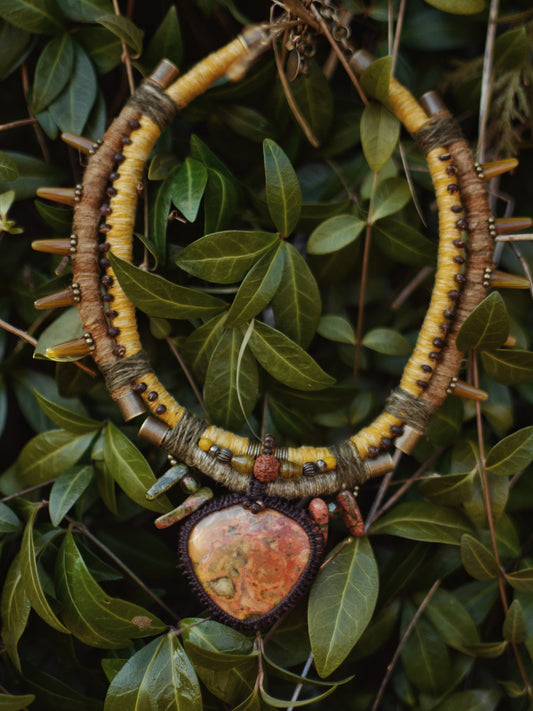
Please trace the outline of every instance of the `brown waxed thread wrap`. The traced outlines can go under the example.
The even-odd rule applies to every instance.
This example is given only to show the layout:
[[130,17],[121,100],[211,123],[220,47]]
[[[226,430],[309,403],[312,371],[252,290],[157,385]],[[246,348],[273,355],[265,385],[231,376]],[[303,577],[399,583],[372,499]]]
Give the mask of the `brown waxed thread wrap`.
[[103,375],[109,390],[112,393],[130,384],[135,380],[144,376],[147,372],[151,372],[152,368],[149,359],[143,350],[119,360],[106,363],[102,363],[98,366]]
[[384,411],[403,420],[405,424],[409,425],[420,430],[425,430],[429,424],[435,408],[431,402],[425,401],[415,397],[399,387],[392,391],[385,404]]
[[160,87],[146,80],[135,92],[128,101],[127,105],[134,108],[152,120],[162,130],[172,121],[178,109],[176,105]]
[[426,155],[437,147],[448,146],[455,142],[463,140],[463,135],[461,129],[451,115],[447,113],[443,113],[434,117],[417,131],[413,135]]

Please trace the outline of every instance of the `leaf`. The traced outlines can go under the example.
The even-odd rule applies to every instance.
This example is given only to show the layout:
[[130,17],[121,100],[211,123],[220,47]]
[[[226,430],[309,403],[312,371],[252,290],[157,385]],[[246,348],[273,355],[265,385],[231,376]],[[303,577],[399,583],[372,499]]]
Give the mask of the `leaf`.
[[411,196],[409,186],[405,179],[401,178],[393,177],[379,183],[372,194],[370,204],[370,214],[372,223],[373,223],[399,211],[407,204]]
[[362,73],[359,80],[362,89],[365,95],[374,99],[389,108],[389,91],[390,79],[392,74],[393,56],[384,56],[372,62]]
[[525,26],[520,28],[508,31],[499,36],[496,40],[494,46],[494,56],[495,64],[500,70],[507,71],[512,71],[521,68],[527,58],[529,50],[529,42]]
[[107,13],[113,12],[113,8],[111,0],[57,0],[64,15],[70,19],[79,22],[94,22],[99,17]]
[[464,645],[462,651],[473,656],[492,659],[501,656],[505,651],[508,645],[507,641],[503,641],[499,642],[492,642]]
[[474,472],[464,474],[434,475],[427,479],[419,483],[418,488],[421,495],[432,500],[436,503],[447,505],[457,505],[469,499],[472,493]]
[[396,116],[383,106],[371,101],[365,106],[361,120],[361,141],[364,154],[368,164],[372,171],[379,172],[390,158],[396,146],[399,136],[400,124]]
[[522,350],[497,349],[489,352],[482,352],[481,357],[484,369],[488,376],[498,382],[508,385],[515,385],[528,382],[533,380],[533,352]]
[[183,54],[182,38],[176,8],[175,6],[171,6],[150,40],[146,49],[142,55],[143,64],[147,66],[150,70],[154,68],[160,60],[164,58],[169,60],[179,67],[181,63]]
[[526,624],[523,610],[519,600],[515,599],[511,604],[507,612],[503,626],[503,635],[504,639],[514,644],[519,644],[525,641],[526,637]]
[[419,232],[408,225],[391,218],[386,218],[374,226],[373,234],[381,252],[392,260],[411,265],[423,265],[435,260],[436,249],[433,243]]
[[0,501],[0,533],[10,533],[19,531],[21,528],[21,522],[13,510],[8,506]]
[[466,609],[454,595],[440,587],[433,595],[424,609],[424,613],[435,628],[441,635],[447,645],[460,650],[464,645],[480,643],[479,635],[475,623]]
[[336,215],[326,220],[313,230],[309,238],[307,246],[307,250],[309,254],[325,254],[335,252],[350,244],[356,240],[366,226],[366,222],[352,215]]
[[461,558],[466,571],[476,580],[489,580],[497,577],[499,572],[498,564],[492,553],[481,543],[470,535],[465,534],[461,541]]
[[276,138],[277,132],[274,126],[265,115],[256,109],[241,105],[234,104],[226,108],[219,106],[217,112],[218,117],[233,131],[237,134],[251,141],[262,143],[265,138],[272,139]]
[[5,191],[14,190],[16,194],[16,199],[21,200],[35,197],[35,191],[40,187],[60,184],[65,178],[63,171],[32,156],[20,152],[10,151],[7,150],[2,152],[15,162],[19,174],[16,180],[10,181],[0,180],[0,194]]
[[425,0],[428,4],[436,8],[445,12],[462,15],[476,14],[484,10],[485,6],[485,0]]
[[[74,306],[66,310],[45,329],[41,334],[38,340],[34,353],[34,358],[41,357],[47,359],[46,352],[47,348],[63,342],[81,337],[83,333],[83,327],[76,307]],[[54,359],[58,362],[67,362],[80,359],[80,356]]]
[[35,397],[44,413],[56,424],[65,430],[79,434],[84,434],[90,432],[94,432],[102,427],[104,423],[90,418],[85,417],[77,413],[73,412],[41,395],[37,390],[34,390]]
[[57,477],[78,461],[89,446],[94,437],[94,433],[79,435],[63,430],[51,430],[42,433],[31,439],[23,448],[17,461],[17,468],[20,484],[24,487],[36,485]]
[[173,203],[183,214],[186,219],[190,222],[195,222],[207,182],[207,169],[201,162],[193,158],[188,157],[180,168],[172,177],[170,181],[170,192]]
[[21,576],[23,585],[32,607],[39,616],[50,626],[58,631],[66,634],[70,634],[69,630],[61,623],[52,610],[43,590],[39,577],[34,543],[33,530],[35,519],[39,509],[39,505],[34,505],[32,509],[24,531],[20,552],[20,556]]
[[447,507],[427,502],[417,501],[401,503],[389,513],[380,518],[372,525],[371,532],[375,534],[390,534],[414,540],[460,545],[463,534],[471,532],[471,527],[466,517],[458,511]]
[[61,235],[67,235],[70,231],[72,224],[72,210],[68,208],[63,208],[46,203],[40,200],[35,200],[34,205],[40,216],[53,230]]
[[[240,329],[233,329],[224,331],[212,354],[207,371],[205,385],[205,403],[213,419],[218,425],[231,429],[239,429],[251,413],[258,397],[258,386],[259,382],[257,364],[249,349],[244,351],[239,370],[238,365],[239,353],[243,339],[243,335]],[[241,409],[241,401],[244,408],[244,413]]]
[[[405,641],[401,651],[401,659],[407,678],[420,691],[435,695],[444,691],[448,684],[451,670],[448,650],[441,636],[424,618],[420,618],[414,624],[409,635]],[[409,605],[405,610],[403,627],[406,628],[407,620],[415,613]]]
[[250,342],[250,346],[256,358],[267,372],[279,381],[296,389],[309,391],[322,389],[334,383],[334,379],[326,373],[320,367],[305,351],[279,331],[259,322],[255,322]]
[[376,328],[366,333],[362,341],[362,345],[372,350],[386,355],[401,356],[405,356],[410,354],[412,350],[412,346],[406,338],[396,331],[386,328]]
[[69,80],[75,57],[75,43],[68,34],[66,33],[51,40],[40,55],[36,66],[32,97],[33,112],[38,113],[48,106],[62,91]]
[[3,0],[0,4],[0,16],[13,25],[29,32],[37,34],[56,34],[63,29],[63,24],[61,14],[57,5],[56,0]]
[[[79,30],[76,35],[76,38],[81,44],[96,67],[97,71],[101,74],[105,74],[121,63],[122,49],[122,45],[119,39],[109,31],[101,27],[87,26]],[[81,4],[85,7],[86,3],[82,0]]]
[[332,341],[354,345],[356,341],[355,333],[351,324],[344,316],[333,315],[323,315],[320,319],[317,331],[322,337]]
[[132,639],[153,635],[165,630],[165,625],[157,617],[140,606],[110,596],[100,587],[89,571],[77,548],[72,532],[68,531],[63,541],[57,558],[55,576],[57,595],[62,605],[61,617],[71,633],[86,645],[107,649],[121,648],[128,645]]
[[533,460],[533,425],[519,430],[506,437],[498,443],[489,451],[486,461],[486,468],[493,474],[504,476],[512,476],[524,470]]
[[230,328],[243,324],[260,313],[271,301],[281,282],[285,258],[285,253],[283,249],[283,243],[279,242],[273,249],[262,256],[251,268],[243,280],[228,312],[225,323],[225,327]]
[[322,71],[318,62],[311,62],[308,76],[300,76],[293,82],[291,87],[294,101],[306,124],[310,128],[313,135],[319,142],[323,142],[329,137],[334,111],[334,105],[332,91],[329,82]]
[[0,709],[3,711],[22,711],[34,701],[36,697],[32,694],[20,695],[14,695],[2,693],[0,695]]
[[331,694],[336,690],[337,686],[333,686],[332,688],[328,689],[321,694],[308,699],[298,700],[287,700],[279,699],[268,694],[262,684],[260,688],[261,697],[265,703],[269,704],[275,708],[294,708],[309,705],[310,703],[319,701],[325,698]]
[[166,234],[171,202],[171,189],[172,175],[166,178],[157,189],[155,196],[150,200],[149,219],[149,233],[150,239],[146,241],[151,242],[157,256],[158,260],[165,262],[166,248]]
[[189,273],[202,279],[217,283],[229,284],[240,280],[251,266],[255,263],[279,241],[277,234],[257,231],[245,231],[231,230],[209,234],[197,240],[183,249],[176,260],[177,265]]
[[109,257],[114,272],[123,290],[136,307],[150,315],[165,318],[185,319],[211,316],[226,308],[225,302],[206,293],[177,285],[161,277],[134,266],[128,262],[120,259],[109,252]]
[[300,216],[302,199],[301,190],[294,168],[282,148],[270,139],[265,139],[263,145],[267,203],[270,215],[278,231],[285,237],[291,234],[295,227]]
[[93,478],[93,466],[84,466],[65,471],[56,481],[52,487],[49,500],[49,510],[51,521],[54,526],[58,526],[64,516],[82,495]]
[[26,627],[31,609],[31,605],[22,578],[20,553],[17,553],[10,565],[3,585],[0,608],[2,623],[1,636],[7,652],[12,662],[20,672],[21,666],[17,648],[18,642]]
[[118,485],[131,499],[144,508],[164,514],[173,508],[166,496],[161,496],[154,500],[150,501],[146,499],[145,493],[156,481],[151,469],[145,458],[135,446],[113,423],[109,422],[104,431],[104,458],[109,471]]
[[0,45],[2,49],[0,56],[0,81],[2,81],[10,75],[22,62],[27,54],[31,44],[31,34],[0,19]]
[[458,331],[456,343],[459,350],[465,352],[472,349],[483,350],[492,350],[501,346],[507,339],[509,332],[509,315],[502,297],[498,292],[494,291],[485,298],[467,317]]
[[63,90],[48,107],[52,117],[61,130],[81,135],[88,119],[97,96],[97,82],[95,72],[91,62],[84,50],[79,44],[74,43],[74,66],[68,82]]
[[445,701],[435,707],[435,711],[481,711],[494,711],[500,700],[501,694],[497,689],[474,689],[453,693],[447,697]]
[[121,15],[110,14],[101,15],[94,20],[99,24],[104,27],[124,42],[135,54],[140,55],[142,48],[143,31],[136,26],[131,20]]
[[198,646],[185,638],[184,642],[187,653],[193,664],[198,675],[203,683],[212,694],[229,704],[235,705],[252,691],[256,681],[258,669],[258,653],[254,652],[247,654],[223,653],[213,649],[209,650],[202,646]]
[[272,307],[277,328],[303,348],[307,347],[311,341],[316,331],[321,311],[321,298],[319,289],[315,278],[306,262],[293,245],[283,241],[284,264],[280,284],[272,299]]
[[2,152],[0,152],[0,180],[13,181],[17,179],[19,175],[18,169],[15,162],[9,156]]
[[511,573],[505,574],[506,581],[516,590],[520,592],[529,593],[533,592],[533,568],[528,568],[520,570]]
[[234,214],[238,199],[238,191],[233,178],[228,176],[226,171],[217,170],[208,166],[208,178],[205,190],[204,205],[204,233],[213,233],[225,229],[229,224]]
[[188,337],[182,345],[181,350],[183,355],[191,366],[195,374],[203,380],[204,380],[212,353],[220,337],[225,317],[225,313],[214,317],[198,328]]
[[342,542],[332,551],[329,562],[319,573],[310,593],[308,612],[309,633],[317,671],[322,678],[327,677],[343,662],[367,626],[373,614],[378,592],[378,570],[369,541],[364,537]]

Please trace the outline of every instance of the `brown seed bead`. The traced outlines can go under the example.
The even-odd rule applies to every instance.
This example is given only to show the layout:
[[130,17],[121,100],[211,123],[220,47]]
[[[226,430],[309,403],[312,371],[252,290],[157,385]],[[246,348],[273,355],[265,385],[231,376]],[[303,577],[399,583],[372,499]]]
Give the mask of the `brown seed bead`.
[[426,364],[424,364],[421,366],[421,370],[426,373],[431,373],[433,369],[432,368],[432,367]]
[[159,415],[163,414],[166,410],[167,409],[165,405],[164,404],[160,404],[155,408],[155,412],[158,416]]
[[465,245],[464,241],[458,238],[459,239],[455,239],[453,242],[454,245],[459,248],[463,248]]
[[108,224],[106,223],[102,223],[99,227],[100,234],[101,233],[106,234],[111,231],[112,227]]
[[107,332],[109,336],[114,338],[115,337],[119,335],[120,331],[120,329],[112,326],[108,328]]
[[455,281],[460,284],[465,284],[467,280],[467,278],[465,274],[459,273],[455,275]]
[[102,204],[100,207],[100,213],[103,215],[108,215],[112,214],[112,211],[109,205],[107,204]]
[[126,354],[126,350],[125,346],[121,345],[118,345],[114,347],[113,351],[114,355],[119,356],[117,357],[122,357]]
[[114,171],[109,174],[109,180],[112,182],[119,179],[120,178],[120,174],[118,172]]
[[106,242],[102,243],[101,242],[98,246],[98,251],[103,253],[104,252],[108,252],[111,247],[110,243]]
[[468,228],[468,224],[466,220],[464,219],[459,219],[458,221],[457,219],[456,225],[457,229],[461,230],[465,230]]
[[143,382],[136,384],[133,388],[134,391],[139,394],[143,393],[147,390],[147,386],[146,383]]
[[446,154],[441,154],[438,156],[439,160],[444,161],[442,162],[451,160],[451,155],[448,153],[444,153]]
[[452,327],[451,325],[447,323],[444,323],[440,325],[440,328],[443,333],[447,334],[451,331]]
[[370,446],[368,449],[368,457],[370,458],[374,458],[378,456],[379,454],[379,450],[378,448],[374,446]]
[[102,297],[102,301],[108,303],[114,301],[114,296],[111,294],[104,294]]
[[117,191],[114,187],[110,186],[106,189],[106,193],[109,197],[113,197],[117,195]]
[[424,389],[428,387],[428,385],[427,381],[419,380],[416,381],[417,386]]
[[455,290],[451,290],[448,294],[449,298],[454,301],[459,299],[460,298],[460,294],[459,291]]
[[140,128],[140,125],[139,121],[135,120],[131,120],[129,121],[128,122],[128,126],[131,131],[136,130]]
[[459,190],[459,188],[457,184],[449,184],[447,187],[447,189],[450,194],[454,194],[458,192]]
[[152,391],[148,394],[147,398],[149,402],[151,402],[155,401],[158,397],[158,393],[156,391]]
[[441,338],[437,337],[433,339],[433,345],[438,348],[443,348],[445,344],[445,343]]
[[382,449],[388,449],[392,444],[393,443],[391,438],[386,437],[382,437],[380,441],[380,445]]
[[100,266],[104,269],[106,269],[110,267],[110,260],[106,257],[101,257],[99,261]]
[[115,319],[118,315],[118,312],[114,310],[111,309],[106,312],[106,314],[107,318],[111,320]]
[[271,454],[261,454],[256,459],[253,468],[253,473],[256,479],[264,483],[267,483],[275,480],[279,474],[280,464],[278,460]]
[[121,138],[121,143],[124,145],[130,145],[132,142],[132,140],[128,137],[125,136]]
[[460,205],[454,204],[453,206],[452,204],[451,210],[455,213],[460,213],[462,210],[462,206]]
[[392,435],[396,437],[402,435],[404,430],[403,431],[403,426],[399,425],[395,425],[391,426],[391,431]]
[[123,162],[124,162],[125,158],[122,153],[115,153],[113,157],[115,163],[120,164]]
[[111,287],[113,284],[113,279],[112,277],[108,275],[103,275],[105,276],[102,276],[100,281],[104,286]]
[[453,261],[458,264],[462,264],[466,261],[465,260],[462,256],[455,256],[453,260]]
[[452,165],[448,165],[450,166],[447,166],[446,171],[447,175],[452,176],[456,175],[457,174],[457,170],[456,166]]
[[443,316],[447,319],[452,321],[455,317],[455,312],[449,309],[447,309],[443,312]]
[[429,353],[429,357],[431,360],[438,361],[440,360],[440,353],[434,351]]

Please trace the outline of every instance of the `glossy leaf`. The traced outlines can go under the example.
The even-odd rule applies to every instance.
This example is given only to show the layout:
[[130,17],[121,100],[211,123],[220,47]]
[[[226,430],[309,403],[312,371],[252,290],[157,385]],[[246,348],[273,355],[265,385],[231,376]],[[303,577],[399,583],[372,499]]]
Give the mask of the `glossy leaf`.
[[[119,39],[110,32],[102,27],[91,26],[84,27],[77,33],[76,37],[87,53],[97,70],[101,74],[105,74],[121,63],[122,45]],[[87,3],[81,3],[85,7]]]
[[22,711],[34,701],[36,697],[33,694],[15,695],[0,693],[0,709],[3,711]]
[[277,234],[255,231],[251,232],[234,230],[217,232],[205,236],[197,240],[181,251],[176,261],[179,267],[199,278],[218,283],[228,284],[240,280],[252,265],[274,246],[278,241]]
[[272,299],[272,307],[277,328],[303,348],[307,347],[311,341],[316,331],[321,311],[321,298],[319,289],[314,276],[306,262],[294,246],[284,241],[281,246],[284,254],[284,261],[280,284]]
[[225,172],[208,167],[208,178],[205,190],[204,207],[204,233],[212,233],[226,229],[230,223],[236,208],[238,199],[238,191],[233,178],[229,177]]
[[385,106],[389,107],[389,88],[392,71],[393,60],[392,56],[384,56],[372,62],[362,73],[360,77],[360,84],[362,89],[366,96],[375,99]]
[[67,431],[73,432],[77,434],[84,434],[90,432],[94,432],[98,429],[103,426],[103,422],[91,419],[71,411],[64,407],[48,399],[36,391],[34,391],[39,405],[45,414],[57,425]]
[[34,524],[39,508],[34,506],[31,512],[24,531],[20,552],[20,556],[21,576],[23,585],[32,607],[39,616],[50,626],[62,633],[69,634],[69,630],[62,624],[53,611],[47,599],[42,587],[38,572],[33,532]]
[[234,711],[262,711],[263,705],[259,690],[254,688],[250,696],[245,699],[241,704],[234,708]]
[[195,222],[207,182],[207,170],[203,163],[193,158],[188,157],[180,168],[172,177],[170,183],[170,191],[173,203],[183,214],[189,222]]
[[366,224],[363,220],[351,215],[336,215],[326,220],[313,230],[309,238],[307,246],[307,250],[309,254],[325,254],[337,251],[350,244],[356,240],[362,232]]
[[211,318],[211,319],[191,333],[182,346],[181,351],[196,375],[204,379],[212,353],[218,342],[222,331],[225,314]]
[[31,34],[18,27],[1,20],[0,21],[0,45],[3,50],[0,57],[0,80],[2,81],[7,77],[20,65],[27,53],[31,42]]
[[502,34],[496,39],[494,47],[494,54],[495,64],[501,69],[509,71],[519,69],[524,63],[527,57],[529,49],[529,42],[525,26],[517,29],[510,30]]
[[95,72],[91,62],[87,55],[80,45],[74,43],[74,64],[70,78],[64,89],[50,105],[49,109],[52,117],[61,130],[81,135],[83,131],[97,96],[97,84]]
[[[446,646],[441,636],[424,618],[420,618],[415,623],[401,650],[401,657],[402,665],[409,680],[418,690],[435,695],[444,691],[448,684],[451,670],[449,654]],[[414,611],[410,607],[406,609],[405,624]]]
[[58,526],[64,516],[82,495],[90,483],[93,477],[93,466],[84,466],[71,469],[64,472],[56,481],[52,487],[49,500],[49,509],[51,521],[54,526]]
[[493,474],[505,476],[512,476],[525,469],[533,460],[533,425],[517,431],[503,439],[490,450],[487,456],[486,463],[486,469]]
[[89,446],[94,437],[93,433],[79,435],[63,430],[51,430],[37,435],[26,444],[19,456],[17,463],[17,470],[22,486],[32,486],[57,477],[78,461]]
[[381,251],[393,260],[412,265],[423,265],[434,261],[436,252],[435,245],[419,232],[408,225],[391,218],[386,218],[374,226],[373,234]]
[[149,217],[150,241],[157,256],[158,260],[165,262],[166,248],[166,235],[171,202],[171,188],[172,176],[170,176],[158,186],[155,194],[150,202]]
[[473,480],[474,472],[464,474],[434,475],[420,482],[418,489],[422,496],[429,498],[436,503],[447,505],[456,505],[469,499],[472,493],[474,481]]
[[330,314],[322,316],[319,322],[317,331],[322,337],[332,341],[354,345],[356,341],[355,333],[351,324],[347,319],[342,316]]
[[32,99],[33,112],[38,113],[48,106],[63,90],[69,79],[75,56],[75,44],[69,34],[64,34],[51,40],[42,52],[36,65]]
[[0,16],[6,20],[11,24],[32,33],[52,34],[56,34],[63,29],[63,24],[61,14],[57,5],[56,0],[3,0],[0,4]]
[[283,149],[270,139],[265,139],[263,145],[267,203],[270,215],[278,231],[284,236],[290,235],[294,229],[300,216],[302,199],[300,186],[294,169]]
[[428,4],[442,11],[462,15],[467,15],[479,13],[485,8],[485,0],[425,0]]
[[57,0],[64,15],[70,19],[79,22],[93,22],[99,17],[107,13],[111,13],[113,9],[111,0]]
[[281,242],[264,255],[254,264],[245,277],[233,301],[225,322],[225,327],[232,328],[245,323],[260,313],[270,303],[280,284],[284,267],[285,255]]
[[412,350],[412,346],[406,338],[396,331],[386,328],[375,328],[366,333],[362,341],[362,345],[369,349],[386,355],[401,356],[409,355]]
[[292,95],[299,111],[313,135],[320,143],[329,137],[333,116],[333,98],[330,85],[323,73],[318,62],[311,62],[308,76],[300,76],[291,84]]
[[485,298],[466,318],[457,334],[457,348],[464,352],[471,349],[486,350],[492,350],[501,346],[507,339],[509,332],[509,316],[504,302],[500,294],[494,291]]
[[322,370],[318,364],[301,348],[279,331],[259,322],[255,322],[250,342],[250,346],[256,358],[267,372],[279,381],[296,389],[310,391],[322,389],[334,383],[334,379]]
[[164,58],[169,60],[179,67],[181,64],[183,53],[182,38],[176,8],[175,6],[171,6],[157,29],[151,38],[145,51],[142,56],[143,62],[151,69],[155,68],[158,62]]
[[19,174],[18,169],[13,159],[4,153],[0,151],[0,180],[11,181],[16,180]]
[[119,259],[110,252],[110,259],[113,269],[121,286],[128,297],[136,306],[147,314],[165,318],[185,319],[212,316],[225,308],[225,303],[219,299],[208,294],[175,284],[159,276],[136,267],[126,261]]
[[414,540],[444,543],[455,545],[460,545],[462,535],[471,532],[471,527],[466,517],[456,510],[428,502],[413,501],[400,504],[373,524],[371,530],[372,534],[390,534]]
[[321,570],[311,590],[308,611],[309,633],[317,671],[321,677],[327,677],[343,662],[361,635],[371,619],[377,598],[378,586],[378,570],[369,541],[366,537],[353,539],[346,546],[346,541],[340,543],[332,553],[330,562]]
[[464,645],[480,643],[479,635],[475,623],[466,609],[453,594],[440,588],[433,595],[424,609],[424,613],[431,622],[433,626],[442,636],[447,645],[460,650]]
[[463,564],[466,570],[471,576],[477,580],[489,580],[497,577],[499,571],[498,564],[492,553],[481,543],[470,535],[466,534],[462,537],[461,546],[461,556]]
[[522,350],[497,349],[489,352],[485,352],[481,353],[482,363],[485,371],[489,377],[497,381],[506,385],[514,385],[529,382],[533,379],[533,352]]
[[503,629],[503,635],[504,639],[514,644],[519,644],[525,641],[526,637],[526,624],[523,610],[519,600],[515,599],[510,605],[504,620]]
[[294,708],[306,706],[313,702],[317,702],[324,699],[334,692],[338,687],[334,686],[320,694],[308,699],[298,700],[286,700],[277,698],[271,695],[261,685],[260,689],[261,697],[264,702],[275,708]]
[[112,14],[105,14],[95,18],[96,22],[111,32],[124,42],[136,54],[140,54],[142,50],[142,42],[143,32],[130,20],[122,15]]
[[379,172],[390,158],[396,146],[399,137],[400,127],[399,121],[390,111],[380,104],[369,102],[365,107],[361,120],[361,141],[364,154],[368,164],[372,171]]
[[505,577],[506,581],[517,591],[525,593],[533,593],[533,568],[527,568],[506,574]]
[[[38,340],[33,357],[39,357],[48,358],[45,354],[47,348],[63,342],[81,337],[83,333],[83,327],[76,307],[72,307],[66,310],[45,329],[41,334]],[[80,356],[53,359],[59,362],[67,362],[80,359]]]
[[5,578],[1,597],[0,610],[2,621],[1,633],[3,642],[10,659],[20,672],[21,666],[17,648],[18,642],[26,627],[31,609],[31,604],[27,594],[22,576],[21,565],[21,556],[17,553],[10,565]]
[[64,538],[57,558],[55,579],[58,598],[62,604],[61,616],[69,631],[86,645],[109,649],[124,647],[133,639],[154,635],[164,630],[165,626],[156,616],[139,606],[110,596],[100,587],[89,571],[79,552],[70,530]]
[[254,652],[247,654],[238,654],[207,649],[203,646],[200,646],[185,638],[184,642],[187,653],[193,664],[198,675],[203,683],[212,694],[229,704],[234,705],[249,695],[255,685],[258,669],[258,653]]
[[17,179],[13,181],[0,180],[0,192],[14,190],[16,193],[16,199],[21,200],[35,197],[35,192],[38,187],[45,186],[56,185],[65,178],[64,174],[62,170],[34,157],[21,152],[4,150],[4,154],[10,157],[15,163],[19,174]]
[[474,689],[453,693],[446,698],[444,702],[438,705],[438,711],[479,711],[483,708],[483,711],[494,711],[499,703],[501,694],[498,689],[490,688],[485,689]]
[[376,188],[371,197],[370,206],[370,213],[372,224],[390,215],[400,211],[408,202],[411,196],[408,183],[404,179],[393,177],[378,183]]
[[106,465],[117,484],[131,499],[141,506],[150,510],[165,513],[173,508],[166,496],[161,496],[152,501],[148,501],[145,496],[146,491],[154,484],[156,480],[147,461],[135,446],[113,423],[109,422],[104,433],[104,445],[103,449]]
[[274,126],[265,115],[256,109],[240,105],[233,105],[226,108],[219,107],[218,111],[218,115],[223,122],[233,131],[237,134],[251,141],[262,143],[265,138],[272,139],[276,138],[277,132]]
[[21,523],[18,517],[12,509],[7,505],[1,502],[0,503],[0,533],[10,533],[15,532],[21,529]]
[[462,651],[473,656],[490,659],[499,657],[504,653],[507,648],[508,644],[505,640],[500,642],[492,642],[480,643],[469,645],[464,645]]
[[[207,371],[205,385],[205,403],[215,423],[228,429],[239,429],[252,411],[258,396],[258,386],[259,382],[257,364],[254,357],[247,348],[244,352],[239,366],[239,354],[243,340],[243,334],[239,328],[224,331],[212,354]],[[244,413],[241,409],[241,403],[244,408]]]

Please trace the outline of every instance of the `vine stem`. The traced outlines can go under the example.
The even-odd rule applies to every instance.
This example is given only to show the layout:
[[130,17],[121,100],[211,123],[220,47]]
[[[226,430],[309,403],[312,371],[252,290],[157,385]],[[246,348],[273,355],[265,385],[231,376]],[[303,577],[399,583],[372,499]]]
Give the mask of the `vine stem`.
[[28,125],[34,125],[38,122],[36,118],[29,118],[25,119],[22,119],[4,124],[0,125],[0,131],[3,131]]
[[[396,26],[392,48],[392,58],[391,75],[395,74],[394,73],[399,49],[399,45],[405,12],[406,6],[406,0],[401,0],[400,5],[398,12],[398,16]],[[391,0],[389,0],[389,5],[392,9],[392,4]]]
[[25,63],[21,67],[21,74],[25,101],[30,119],[34,119],[34,130],[45,162],[50,164],[50,155],[46,143],[44,135],[30,105],[28,97],[29,89],[28,69]]
[[179,623],[180,619],[143,581],[116,555],[110,549],[91,533],[87,527],[82,523],[74,520],[67,516],[64,517],[70,522],[76,530],[88,538],[110,558],[118,566],[173,619]]
[[483,162],[485,155],[486,148],[485,144],[490,102],[492,87],[493,54],[499,6],[499,0],[491,0],[487,31],[484,54],[483,63],[480,105],[478,129],[478,138],[477,161]]
[[[135,89],[131,64],[131,60],[127,46],[124,40],[121,40],[122,50],[123,48],[123,53],[121,58],[125,66],[130,92],[132,94],[134,93]],[[119,16],[121,15],[120,10],[118,4],[118,0],[113,0],[113,7],[116,15]],[[128,10],[131,12],[133,8],[133,4],[129,2]]]
[[426,606],[440,585],[441,581],[439,578],[432,586],[421,603],[418,609],[409,624],[402,638],[399,643],[397,648],[390,663],[387,667],[387,671],[383,679],[371,709],[371,711],[378,711],[380,703],[384,693],[385,688],[391,676],[393,670],[397,662],[402,649],[420,616]]
[[37,344],[37,340],[24,331],[15,327],[2,319],[0,319],[0,327],[25,341],[35,347]]
[[57,480],[54,478],[49,480],[27,488],[27,489],[22,490],[15,493],[7,496],[1,499],[0,500],[1,503],[17,498],[26,494],[44,487],[54,483]]

